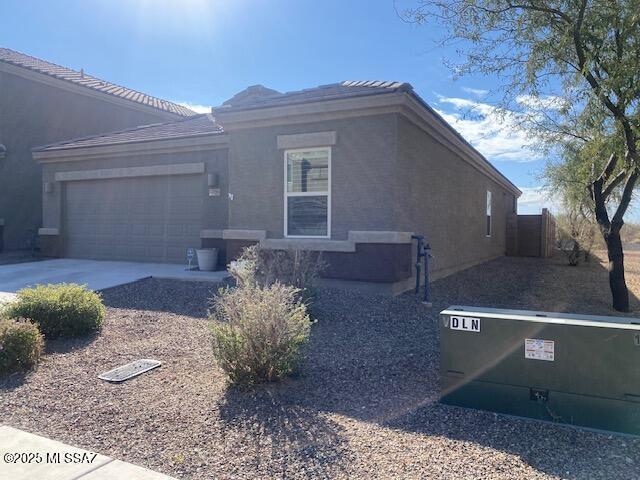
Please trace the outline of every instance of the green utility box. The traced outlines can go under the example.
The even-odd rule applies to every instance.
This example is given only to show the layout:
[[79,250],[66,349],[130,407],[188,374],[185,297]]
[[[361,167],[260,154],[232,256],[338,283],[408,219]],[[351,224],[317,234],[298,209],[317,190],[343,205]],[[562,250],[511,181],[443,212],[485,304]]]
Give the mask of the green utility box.
[[640,435],[640,319],[456,306],[452,306],[441,312],[441,401],[447,404],[600,429]]

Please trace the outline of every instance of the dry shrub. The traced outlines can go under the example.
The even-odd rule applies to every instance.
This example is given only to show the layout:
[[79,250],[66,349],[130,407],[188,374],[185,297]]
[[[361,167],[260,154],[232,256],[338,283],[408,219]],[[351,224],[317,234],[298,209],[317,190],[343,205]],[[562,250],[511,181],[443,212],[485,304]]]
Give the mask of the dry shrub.
[[277,283],[266,286],[250,283],[232,289],[228,288],[220,291],[214,302],[211,314],[213,342],[213,352],[218,364],[228,376],[231,383],[242,385],[249,385],[261,382],[278,380],[294,371],[301,357],[301,348],[308,341],[311,323],[305,305],[298,298],[298,289]]
[[229,265],[229,272],[235,278],[238,285],[242,285],[255,283],[261,286],[267,286],[277,283],[294,287],[300,290],[303,296],[309,295],[317,279],[326,267],[320,252],[291,249],[281,250],[263,249],[256,245],[244,249],[240,257]]
[[592,249],[595,242],[596,232],[596,225],[589,217],[577,211],[573,210],[557,217],[557,248],[565,255],[570,266],[577,266],[583,258],[586,263],[590,258]]

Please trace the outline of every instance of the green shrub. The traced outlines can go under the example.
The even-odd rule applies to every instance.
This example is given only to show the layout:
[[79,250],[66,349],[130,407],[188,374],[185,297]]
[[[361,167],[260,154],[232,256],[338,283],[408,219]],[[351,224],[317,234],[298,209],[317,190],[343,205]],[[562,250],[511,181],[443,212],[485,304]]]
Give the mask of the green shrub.
[[311,323],[304,304],[297,299],[298,289],[276,283],[265,287],[251,284],[232,289],[221,290],[215,300],[211,316],[212,321],[211,329],[213,336],[213,352],[218,364],[227,375],[232,383],[246,385],[267,381],[275,381],[293,372],[301,358],[301,347],[308,341]]
[[0,318],[0,376],[28,370],[36,365],[41,355],[43,348],[43,338],[37,326],[28,321],[4,318]]
[[16,318],[27,318],[36,323],[46,338],[67,337],[82,335],[100,329],[104,320],[105,310],[100,295],[80,285],[74,284],[56,284],[54,285],[39,285],[34,288],[28,288],[21,290],[17,293],[17,301],[8,307],[9,316]]

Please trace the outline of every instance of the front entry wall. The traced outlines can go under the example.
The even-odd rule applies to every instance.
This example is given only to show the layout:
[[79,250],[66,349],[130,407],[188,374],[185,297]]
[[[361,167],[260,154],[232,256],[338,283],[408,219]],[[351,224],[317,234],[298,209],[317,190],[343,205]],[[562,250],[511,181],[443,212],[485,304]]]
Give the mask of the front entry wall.
[[[326,266],[321,276],[324,278],[377,283],[393,283],[403,281],[412,276],[412,244],[356,243],[354,252],[321,252],[322,259]],[[219,266],[224,267],[230,262],[237,259],[241,255],[244,248],[257,244],[257,241],[241,240],[202,239],[203,248],[216,248],[220,249]]]
[[[284,238],[284,147],[331,147],[331,239],[304,239],[314,244],[312,250],[324,251],[328,266],[325,277],[375,283],[400,283],[412,278],[413,244],[404,234],[411,232],[425,235],[434,249],[433,274],[449,272],[501,255],[505,250],[503,217],[513,204],[513,194],[479,171],[396,113],[387,113],[357,118],[228,129],[228,151],[121,156],[105,159],[89,158],[80,162],[63,162],[45,169],[45,182],[54,182],[53,190],[45,195],[45,227],[60,228],[62,238],[68,238],[67,254],[104,258],[99,249],[117,250],[125,258],[149,254],[150,259],[178,259],[177,251],[182,250],[194,240],[191,233],[184,233],[174,247],[164,236],[160,245],[151,242],[152,232],[165,232],[172,223],[183,233],[193,221],[166,217],[161,222],[159,209],[167,208],[161,201],[155,201],[158,177],[131,179],[135,184],[151,181],[153,185],[143,189],[151,193],[137,200],[145,213],[142,219],[133,220],[129,213],[124,221],[119,214],[114,222],[125,230],[120,241],[108,230],[96,234],[90,232],[110,222],[102,218],[79,219],[73,212],[73,197],[59,202],[71,201],[69,216],[61,216],[58,223],[55,199],[64,183],[71,191],[84,180],[67,181],[59,172],[147,167],[153,165],[202,162],[206,164],[201,191],[204,202],[200,215],[200,236],[196,245],[221,248],[220,266],[237,256],[243,246],[257,242],[274,249],[296,246],[299,239]],[[494,192],[493,235],[487,238],[485,231],[486,191]],[[353,232],[398,234],[387,239],[352,236]],[[188,210],[196,212],[196,200],[191,198]],[[152,245],[143,253],[141,244]]]
[[185,261],[187,248],[199,248],[203,197],[203,175],[177,175],[168,176],[129,178],[67,182],[64,206],[64,249],[66,257],[180,263]]

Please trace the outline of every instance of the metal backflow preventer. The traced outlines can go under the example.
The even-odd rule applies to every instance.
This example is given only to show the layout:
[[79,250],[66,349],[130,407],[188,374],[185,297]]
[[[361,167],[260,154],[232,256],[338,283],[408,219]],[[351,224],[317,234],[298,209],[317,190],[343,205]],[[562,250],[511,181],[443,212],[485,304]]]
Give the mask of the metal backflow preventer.
[[441,343],[441,402],[448,404],[574,425],[640,435],[640,319],[456,306],[452,306],[440,313]]
[[415,270],[416,274],[415,291],[416,296],[419,293],[421,280],[421,266],[424,265],[423,272],[424,270],[424,291],[423,304],[430,306],[432,305],[430,301],[429,290],[429,259],[432,258],[431,248],[429,244],[425,242],[424,236],[420,235],[412,235],[411,239],[416,241],[416,257]]

